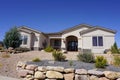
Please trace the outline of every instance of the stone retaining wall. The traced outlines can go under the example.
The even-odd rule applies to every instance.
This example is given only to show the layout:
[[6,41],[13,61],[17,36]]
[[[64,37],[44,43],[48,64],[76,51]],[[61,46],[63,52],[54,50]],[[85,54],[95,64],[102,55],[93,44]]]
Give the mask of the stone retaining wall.
[[31,64],[27,64],[24,62],[19,61],[17,65],[17,69],[19,77],[24,78],[24,80],[120,80],[120,72],[106,71],[98,71],[94,69],[92,70],[81,69],[67,68],[65,69],[64,67],[56,66],[40,66]]

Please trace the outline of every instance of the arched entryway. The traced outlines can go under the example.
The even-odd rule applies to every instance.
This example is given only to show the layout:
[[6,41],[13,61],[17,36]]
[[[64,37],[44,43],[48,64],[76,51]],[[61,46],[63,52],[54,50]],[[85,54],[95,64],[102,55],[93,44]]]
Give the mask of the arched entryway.
[[67,41],[66,46],[67,51],[78,51],[78,40],[76,36],[68,36],[66,39],[66,43]]

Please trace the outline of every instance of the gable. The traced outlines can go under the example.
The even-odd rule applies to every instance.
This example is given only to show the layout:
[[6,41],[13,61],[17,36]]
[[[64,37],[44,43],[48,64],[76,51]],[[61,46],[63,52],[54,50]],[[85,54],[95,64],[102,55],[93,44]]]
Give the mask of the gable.
[[21,27],[19,27],[18,30],[24,32],[29,33],[33,33],[34,32],[35,33],[39,33],[37,34],[42,33],[42,32],[36,30],[23,26]]
[[111,32],[99,29],[98,29],[91,31],[80,35],[85,36],[97,36],[95,35],[104,36],[114,36],[115,34],[116,33],[111,33]]
[[99,27],[95,27],[88,29],[80,32],[81,36],[82,35],[90,33],[93,33],[94,35],[95,31],[98,31],[99,34],[103,34],[99,31],[102,31],[105,35],[105,33],[114,34],[117,32],[115,31],[110,29]]
[[92,28],[92,26],[85,24],[79,24],[81,25],[77,25],[70,28],[66,29],[60,32],[63,34],[73,31],[75,31],[79,29],[86,28],[84,29]]

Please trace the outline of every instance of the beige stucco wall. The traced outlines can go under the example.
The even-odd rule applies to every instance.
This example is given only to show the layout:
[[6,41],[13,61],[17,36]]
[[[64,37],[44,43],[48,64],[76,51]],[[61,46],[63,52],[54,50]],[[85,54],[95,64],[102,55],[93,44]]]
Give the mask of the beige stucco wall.
[[25,35],[28,36],[28,40],[26,45],[21,44],[20,47],[23,47],[30,48],[30,38],[32,36],[28,33],[24,32],[20,32],[21,35]]
[[[29,36],[28,37],[27,44],[25,45],[22,44],[19,46],[29,48],[39,49],[43,48],[43,43],[46,39],[47,42],[47,37],[41,33],[34,32],[33,31],[31,35],[31,32],[29,30],[23,29],[23,32],[21,29],[20,34],[23,35]],[[33,36],[32,37],[32,35],[33,35]],[[32,45],[31,46],[31,44],[32,44]]]
[[[83,49],[91,49],[93,53],[103,53],[105,49],[109,49],[114,43],[115,42],[114,38],[115,34],[101,30],[97,30],[90,32],[83,35],[82,34],[83,47],[82,45]],[[92,36],[103,36],[103,46],[102,47],[96,46],[98,47],[93,47],[92,44]]]

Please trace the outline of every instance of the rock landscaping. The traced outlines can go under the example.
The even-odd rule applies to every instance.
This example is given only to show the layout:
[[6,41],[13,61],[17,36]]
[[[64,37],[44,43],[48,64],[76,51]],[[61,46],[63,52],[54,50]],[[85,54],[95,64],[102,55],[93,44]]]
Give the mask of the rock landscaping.
[[24,62],[22,64],[21,60],[19,63],[18,61],[17,68],[17,69],[19,77],[24,78],[24,80],[120,80],[120,72],[110,71],[100,71],[96,69],[89,70],[85,69],[81,69],[67,68],[59,66],[41,66],[33,64],[28,64]]

